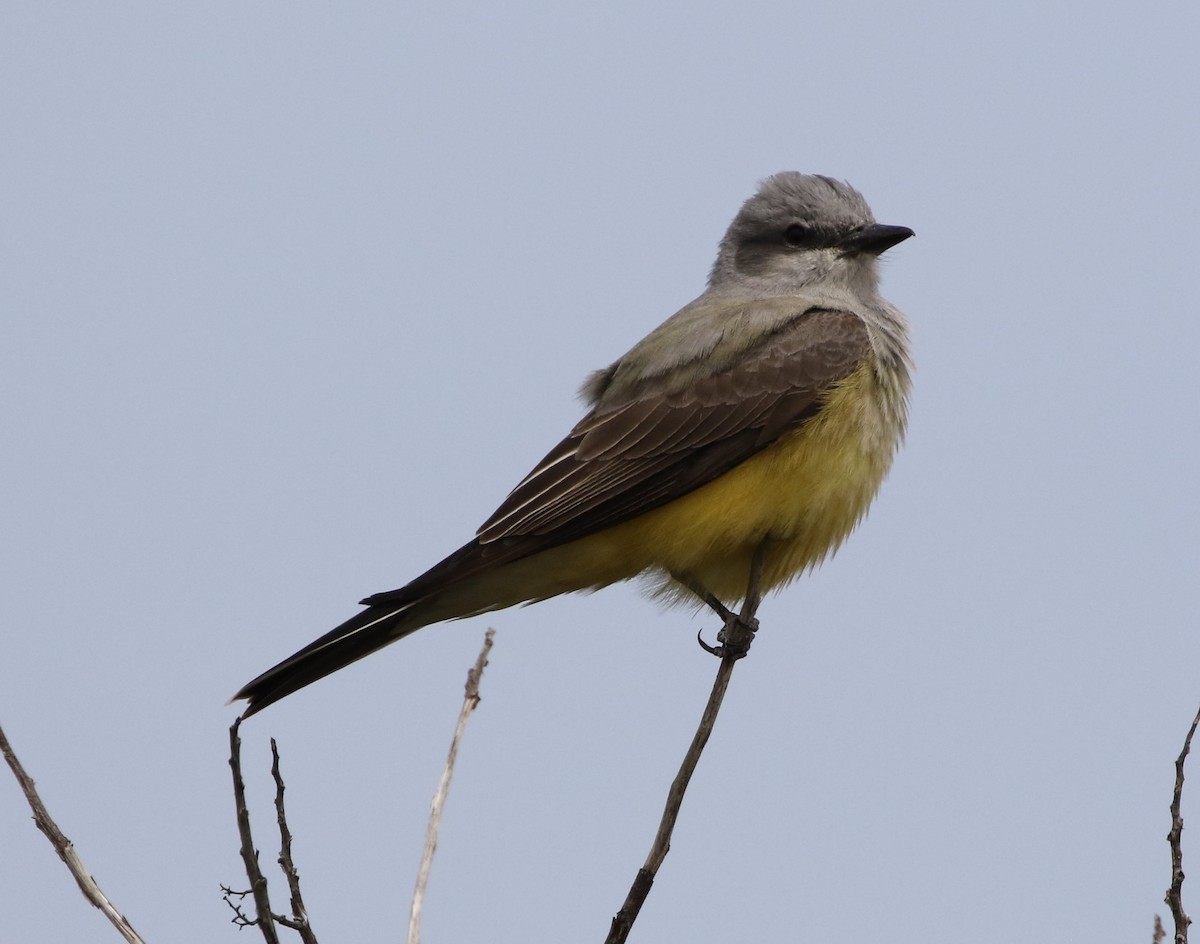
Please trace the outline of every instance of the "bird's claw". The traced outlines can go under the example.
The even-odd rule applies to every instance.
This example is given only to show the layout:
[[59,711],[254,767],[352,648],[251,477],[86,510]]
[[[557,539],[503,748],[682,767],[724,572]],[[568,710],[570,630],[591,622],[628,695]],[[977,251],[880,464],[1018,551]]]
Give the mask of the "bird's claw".
[[701,648],[708,653],[715,656],[720,657],[723,655],[721,648],[712,646],[706,643],[702,637],[703,629],[700,629],[697,634],[697,641]]
[[755,634],[759,627],[759,620],[754,617],[747,618],[731,613],[723,628],[718,632],[718,646],[711,646],[702,639],[702,629],[697,635],[698,644],[708,653],[721,658],[728,657],[739,659],[747,655]]

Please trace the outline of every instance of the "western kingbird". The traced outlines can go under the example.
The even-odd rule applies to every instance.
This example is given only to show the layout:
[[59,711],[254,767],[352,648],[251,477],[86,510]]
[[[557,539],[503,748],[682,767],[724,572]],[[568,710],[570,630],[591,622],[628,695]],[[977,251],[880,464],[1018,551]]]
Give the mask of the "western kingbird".
[[906,317],[878,294],[877,256],[914,233],[909,228],[876,223],[863,196],[847,184],[825,177],[786,172],[769,177],[742,207],[721,242],[706,290],[610,366],[591,375],[581,391],[591,410],[512,492],[466,545],[402,588],[367,597],[359,613],[244,686],[234,698],[248,700],[248,715],[426,625],[647,575],[664,600],[736,601],[746,595],[751,562],[762,545],[761,588],[779,588],[835,551],[859,521],[886,475],[905,430],[910,364]]

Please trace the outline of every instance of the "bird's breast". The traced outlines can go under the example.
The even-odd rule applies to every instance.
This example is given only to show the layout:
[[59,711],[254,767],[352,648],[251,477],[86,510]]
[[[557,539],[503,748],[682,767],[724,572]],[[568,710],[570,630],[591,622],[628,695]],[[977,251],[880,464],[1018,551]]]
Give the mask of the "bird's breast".
[[836,550],[861,518],[885,476],[903,429],[903,417],[870,365],[865,365],[830,390],[819,412],[799,428],[715,480],[663,506],[579,540],[546,551],[505,568],[504,586],[519,587],[521,595],[501,605],[582,589],[594,589],[644,573],[664,598],[693,601],[670,576],[687,574],[729,604],[744,596],[752,553],[766,536],[774,541],[762,575],[765,588],[780,587]]
[[751,553],[767,535],[776,541],[765,568],[764,583],[769,587],[781,586],[837,549],[864,514],[887,472],[903,429],[873,371],[865,365],[830,391],[820,411],[804,425],[714,481],[662,507],[620,526],[614,537],[649,550],[655,559],[647,563],[669,573],[689,573],[722,599],[735,600],[744,594]]

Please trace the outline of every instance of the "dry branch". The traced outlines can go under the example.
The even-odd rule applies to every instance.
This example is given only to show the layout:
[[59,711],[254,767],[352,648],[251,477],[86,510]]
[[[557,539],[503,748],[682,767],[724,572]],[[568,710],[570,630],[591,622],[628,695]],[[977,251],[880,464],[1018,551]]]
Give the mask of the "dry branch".
[[[241,842],[240,851],[251,887],[243,893],[222,885],[223,897],[235,914],[233,923],[240,927],[258,926],[268,944],[278,944],[277,924],[298,932],[304,944],[319,944],[311,928],[301,892],[298,873],[291,852],[292,835],[287,822],[284,804],[285,787],[280,771],[280,758],[275,740],[271,738],[272,764],[271,773],[276,786],[275,803],[281,846],[277,861],[288,882],[291,900],[292,917],[276,914],[271,909],[267,881],[258,864],[258,854],[253,842],[240,761],[239,718],[230,729],[231,754],[230,759],[239,832]],[[255,904],[255,918],[246,917],[239,903],[247,897],[252,897]]]
[[[267,881],[258,864],[258,853],[254,846],[240,763],[240,739],[238,735],[241,721],[240,716],[230,728],[230,765],[232,774],[237,821],[240,840],[240,852],[251,888],[245,893],[231,892],[228,888],[224,889],[226,900],[235,911],[235,923],[241,926],[258,926],[267,944],[279,944],[268,893]],[[256,918],[248,920],[230,899],[234,895],[242,897],[250,894],[255,904]]]
[[0,729],[0,749],[13,772],[31,808],[36,826],[46,836],[75,879],[80,889],[89,902],[103,913],[129,944],[144,944],[143,940],[103,892],[80,859],[72,843],[62,832],[47,811],[36,790],[34,781],[29,777],[13,751],[2,729]]
[[765,540],[756,550],[751,567],[746,596],[739,614],[731,612],[703,588],[688,585],[726,622],[718,637],[719,647],[711,647],[701,642],[705,649],[721,657],[715,680],[698,727],[668,794],[666,805],[648,857],[636,876],[620,910],[613,918],[605,944],[624,944],[670,848],[670,841],[686,789],[710,736],[736,663],[747,654],[757,628],[756,612],[761,600],[761,575],[768,544]]
[[1189,927],[1191,920],[1184,910],[1182,900],[1182,885],[1185,877],[1182,867],[1182,837],[1183,823],[1181,807],[1185,763],[1190,750],[1193,737],[1200,722],[1200,712],[1198,712],[1185,738],[1182,749],[1175,763],[1176,775],[1172,802],[1170,807],[1171,817],[1171,827],[1167,837],[1171,851],[1172,869],[1171,883],[1165,897],[1173,918],[1175,930],[1174,944],[1187,944]]
[[428,879],[436,849],[442,813],[453,773],[458,750],[468,718],[480,701],[479,685],[494,638],[495,630],[490,628],[486,631],[484,643],[473,667],[468,673],[463,703],[453,736],[446,763],[432,802],[422,857],[411,903],[407,944],[419,944],[421,914]]
[[275,739],[271,737],[272,764],[271,773],[276,786],[275,804],[281,844],[278,862],[288,881],[292,919],[286,920],[276,916],[275,920],[292,929],[297,930],[304,944],[318,944],[317,939],[310,925],[306,907],[303,901],[298,874],[291,852],[292,837],[286,818],[284,803],[285,786],[280,771],[280,759]]

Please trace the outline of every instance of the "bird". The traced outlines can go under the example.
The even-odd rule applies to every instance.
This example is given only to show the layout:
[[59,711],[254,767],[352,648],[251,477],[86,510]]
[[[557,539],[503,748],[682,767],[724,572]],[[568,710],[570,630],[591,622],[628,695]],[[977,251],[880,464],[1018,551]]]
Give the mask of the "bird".
[[781,588],[834,553],[862,518],[887,474],[905,434],[912,367],[906,315],[879,295],[878,256],[915,233],[907,227],[878,223],[860,192],[832,177],[785,171],[762,180],[723,235],[704,291],[607,367],[588,376],[581,392],[588,412],[509,494],[470,541],[406,585],[366,597],[360,612],[246,684],[231,700],[246,700],[243,718],[423,627],[641,577],[652,596],[667,604],[701,601],[720,611],[748,595],[752,569],[764,592]]

